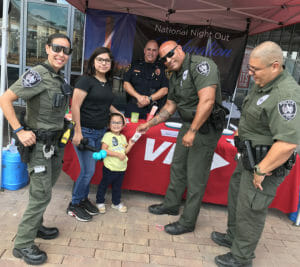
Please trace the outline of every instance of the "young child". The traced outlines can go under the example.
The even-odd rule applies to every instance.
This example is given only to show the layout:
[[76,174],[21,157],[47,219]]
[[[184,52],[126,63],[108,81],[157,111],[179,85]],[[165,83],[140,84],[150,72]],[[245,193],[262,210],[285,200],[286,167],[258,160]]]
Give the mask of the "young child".
[[130,139],[128,144],[125,136],[121,132],[125,125],[125,121],[121,114],[117,113],[111,113],[109,121],[109,130],[111,131],[106,132],[102,140],[102,149],[108,153],[105,159],[104,157],[103,175],[102,179],[97,191],[96,200],[96,204],[101,214],[106,212],[104,201],[105,203],[105,194],[108,187],[111,183],[112,189],[112,203],[111,207],[118,210],[120,212],[127,212],[127,208],[121,201],[121,189],[122,183],[127,166],[128,159],[126,155],[131,149],[135,143]]

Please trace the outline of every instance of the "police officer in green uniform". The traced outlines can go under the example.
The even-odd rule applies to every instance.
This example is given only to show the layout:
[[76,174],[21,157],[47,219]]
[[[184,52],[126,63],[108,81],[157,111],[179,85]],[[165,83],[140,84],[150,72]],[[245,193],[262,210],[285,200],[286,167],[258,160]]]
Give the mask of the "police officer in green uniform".
[[217,244],[231,248],[231,252],[216,257],[215,261],[218,266],[252,266],[252,260],[255,256],[254,252],[261,236],[264,226],[268,208],[275,196],[278,187],[284,179],[294,162],[294,151],[300,142],[300,115],[299,111],[300,105],[300,87],[287,71],[283,69],[283,54],[281,49],[276,43],[268,41],[256,47],[251,53],[248,66],[249,73],[254,79],[255,83],[249,94],[244,101],[238,131],[239,141],[236,145],[241,156],[236,169],[231,178],[228,194],[228,214],[227,233],[212,232],[211,238]]
[[144,60],[139,60],[133,63],[130,69],[126,73],[124,77],[124,88],[128,95],[128,102],[125,111],[125,117],[131,117],[131,112],[135,112],[139,113],[139,118],[146,119],[147,115],[151,110],[152,104],[156,103],[160,109],[165,103],[168,90],[168,80],[165,74],[165,69],[161,62],[157,62],[158,50],[158,45],[156,41],[150,39],[147,43],[144,49]]
[[169,90],[167,102],[158,115],[151,120],[144,124],[138,126],[137,131],[144,132],[153,126],[167,120],[177,109],[183,121],[182,129],[179,132],[171,167],[170,183],[165,197],[163,203],[150,206],[149,211],[154,214],[165,214],[178,215],[183,193],[187,187],[187,194],[184,209],[179,221],[169,224],[164,227],[165,231],[170,234],[175,235],[186,233],[194,230],[208,178],[215,148],[222,132],[222,127],[217,130],[211,120],[211,115],[216,102],[221,104],[221,91],[219,77],[219,73],[216,64],[209,58],[198,56],[193,56],[184,53],[181,46],[172,41],[167,41],[160,46],[159,53],[167,68],[173,72],[169,82]]
[[[13,255],[18,258],[23,258],[26,263],[36,265],[44,263],[47,259],[46,253],[38,248],[34,243],[34,238],[52,239],[58,236],[58,229],[54,227],[51,228],[43,226],[43,215],[47,206],[51,199],[52,188],[57,180],[61,171],[63,154],[63,148],[59,146],[60,138],[63,132],[64,124],[64,116],[69,102],[70,88],[65,82],[59,70],[67,63],[69,56],[72,52],[70,39],[63,34],[56,34],[50,35],[45,46],[48,56],[48,60],[41,64],[34,67],[23,74],[21,78],[14,83],[0,98],[0,104],[4,114],[21,144],[23,151],[29,151],[28,157],[28,172],[30,176],[29,197],[29,202],[20,224],[18,230],[15,240],[15,246],[13,250]],[[12,103],[19,98],[26,100],[26,112],[24,123],[21,124],[17,117]]]

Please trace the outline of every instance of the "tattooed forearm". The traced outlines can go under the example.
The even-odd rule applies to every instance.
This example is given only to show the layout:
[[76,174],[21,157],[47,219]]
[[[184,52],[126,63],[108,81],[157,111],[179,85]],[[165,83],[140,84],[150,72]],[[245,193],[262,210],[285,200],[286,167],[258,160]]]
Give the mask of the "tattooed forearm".
[[158,124],[167,120],[171,115],[166,109],[162,109],[157,116],[155,116],[150,122],[149,120],[149,125],[152,126],[154,126]]

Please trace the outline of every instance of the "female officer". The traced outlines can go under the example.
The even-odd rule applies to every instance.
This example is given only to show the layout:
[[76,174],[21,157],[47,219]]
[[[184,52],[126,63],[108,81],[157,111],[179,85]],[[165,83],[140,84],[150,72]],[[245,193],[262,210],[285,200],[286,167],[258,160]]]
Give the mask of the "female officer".
[[[23,258],[26,263],[36,265],[44,263],[47,258],[46,253],[38,248],[34,243],[34,238],[52,239],[58,236],[58,228],[48,228],[42,225],[44,212],[51,199],[52,188],[57,180],[62,166],[63,148],[59,147],[59,140],[63,132],[64,122],[64,116],[68,105],[70,92],[61,89],[63,84],[66,89],[64,78],[59,71],[67,62],[72,51],[70,39],[66,35],[57,33],[49,36],[45,47],[48,58],[45,62],[32,68],[23,74],[0,98],[0,104],[4,114],[21,144],[25,147],[30,147],[28,167],[28,172],[30,176],[29,199],[28,205],[18,229],[15,241],[15,246],[13,250],[13,255],[18,258]],[[17,119],[13,104],[19,97],[27,101],[25,119],[23,124]]]
[[112,73],[114,65],[113,57],[110,50],[105,47],[97,47],[89,59],[85,74],[78,80],[75,86],[72,102],[72,116],[75,123],[75,127],[74,136],[72,142],[79,160],[81,170],[80,174],[75,183],[72,194],[72,200],[67,209],[67,213],[80,221],[90,221],[93,215],[99,214],[98,208],[90,202],[88,198],[90,181],[95,171],[96,162],[92,156],[93,152],[88,150],[80,150],[78,146],[84,137],[88,141],[88,145],[100,151],[101,140],[106,130],[109,118],[109,113],[120,113],[112,104],[113,100],[112,85]]

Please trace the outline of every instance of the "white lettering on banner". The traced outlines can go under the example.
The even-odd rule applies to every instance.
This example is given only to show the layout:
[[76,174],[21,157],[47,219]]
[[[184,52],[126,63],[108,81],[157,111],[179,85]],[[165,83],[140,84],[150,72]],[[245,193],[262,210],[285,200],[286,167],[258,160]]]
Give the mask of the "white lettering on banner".
[[[173,143],[165,141],[154,151],[155,139],[149,138],[147,138],[146,142],[146,146],[144,160],[147,161],[153,161],[156,159],[165,151],[170,147],[170,149],[167,155],[163,161],[162,163],[169,165],[171,164],[175,149],[177,143]],[[210,171],[211,170],[223,167],[229,165],[230,163],[223,158],[219,155],[219,154],[215,153],[214,154],[212,163]]]
[[174,143],[171,148],[169,152],[165,158],[163,162],[165,164],[171,165],[169,164],[171,164],[175,149],[176,145],[176,143]]
[[144,159],[149,161],[153,161],[162,154],[165,150],[169,148],[172,144],[171,142],[166,142],[168,141],[163,142],[154,152],[154,149],[155,139],[149,138],[147,138],[146,143],[145,155]]

